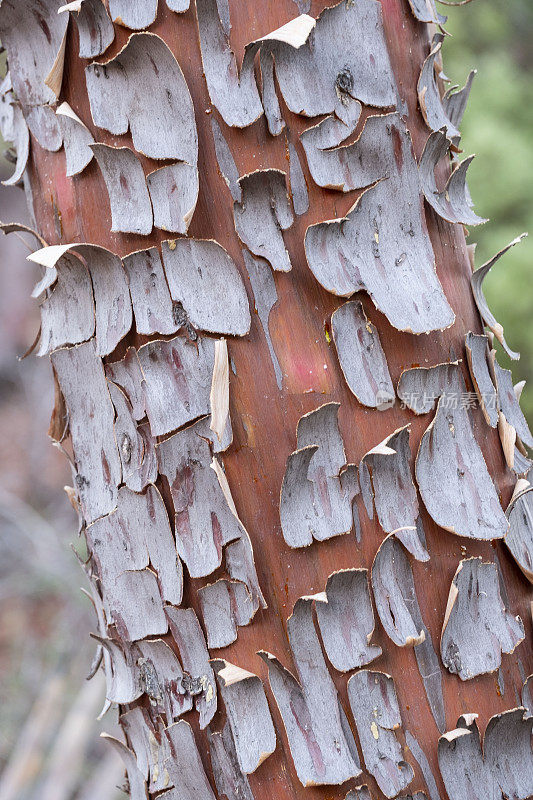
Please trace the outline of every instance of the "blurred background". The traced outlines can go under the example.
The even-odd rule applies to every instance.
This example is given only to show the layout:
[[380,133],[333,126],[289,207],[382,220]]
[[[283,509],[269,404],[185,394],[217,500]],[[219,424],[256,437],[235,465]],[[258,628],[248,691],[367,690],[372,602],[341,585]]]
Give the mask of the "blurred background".
[[[95,721],[104,701],[104,686],[100,677],[84,682],[95,651],[88,637],[93,627],[93,609],[80,590],[85,580],[69,545],[82,549],[77,539],[77,521],[61,487],[72,482],[65,459],[46,437],[53,396],[49,360],[31,357],[18,361],[38,333],[39,313],[30,295],[36,275],[25,259],[29,249],[13,235],[0,238],[0,506],[0,800],[112,800],[125,796],[114,787],[122,783],[122,765],[97,739],[100,729],[113,733],[116,721],[110,711],[102,723]],[[477,242],[476,267],[481,264],[524,230],[532,236],[510,251],[486,279],[485,290],[494,315],[503,324],[510,347],[521,351],[521,360],[513,366],[515,381],[528,379],[522,398],[522,407],[533,424],[533,270],[533,79],[533,5],[530,0],[476,0],[459,9],[440,7],[449,17],[443,51],[445,72],[453,83],[462,85],[471,67],[478,70],[462,126],[464,154],[478,154],[469,171],[469,184],[477,213],[492,221],[471,231],[469,242]],[[22,190],[3,187],[0,192],[0,220],[25,222],[27,215]],[[0,160],[1,178],[10,174],[10,165]],[[500,363],[511,366],[505,354]]]

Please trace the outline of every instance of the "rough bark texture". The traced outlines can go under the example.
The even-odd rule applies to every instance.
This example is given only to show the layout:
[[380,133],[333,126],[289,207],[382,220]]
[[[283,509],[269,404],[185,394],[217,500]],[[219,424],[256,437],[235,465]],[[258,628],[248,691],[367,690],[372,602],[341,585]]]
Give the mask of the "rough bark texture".
[[[430,97],[425,88],[434,22],[441,21],[430,3],[401,0],[343,0],[330,12],[323,1],[236,2],[110,2],[110,17],[99,0],[80,0],[59,13],[55,0],[2,0],[0,25],[19,105],[4,82],[4,131],[20,144],[17,181],[25,158],[24,115],[33,134],[24,181],[38,232],[48,244],[74,245],[69,251],[46,251],[35,259],[46,271],[39,288],[46,339],[59,385],[50,434],[59,442],[72,438],[74,488],[70,493],[86,527],[90,556],[86,566],[98,617],[97,635],[108,682],[108,702],[119,702],[127,745],[111,740],[124,759],[132,797],[241,799],[369,797],[406,793],[438,800],[446,796],[438,758],[451,798],[471,798],[460,789],[482,771],[492,797],[530,797],[533,766],[524,740],[531,723],[520,711],[492,719],[485,740],[491,745],[485,763],[477,751],[473,720],[457,723],[462,714],[477,714],[481,733],[491,717],[520,706],[523,683],[533,668],[529,583],[531,520],[517,516],[527,501],[515,501],[513,547],[504,546],[505,510],[519,475],[528,471],[520,437],[502,403],[497,431],[478,406],[460,411],[460,426],[446,410],[446,389],[472,392],[464,336],[484,332],[471,287],[472,268],[462,225],[450,223],[449,202],[471,209],[462,169],[443,192],[452,167],[448,152],[464,109],[444,99],[439,115],[439,53],[433,51]],[[437,658],[450,588],[460,562],[472,556],[497,565],[500,589],[491,595],[525,625],[525,643],[504,649],[499,672],[462,681]],[[430,402],[392,403],[391,389],[406,370],[457,361],[462,379],[431,385]],[[449,134],[439,133],[438,195],[425,204],[416,166],[430,135],[429,118],[450,120]],[[157,201],[192,245],[169,240],[141,176],[175,163]],[[431,507],[471,505],[452,516],[469,524],[437,526],[416,493],[414,459],[424,432],[417,468]],[[113,188],[103,166],[104,147],[128,148],[143,190],[144,214],[127,170],[113,163]],[[118,213],[141,215],[146,235],[113,232],[108,190]],[[75,243],[91,243],[127,260],[122,284],[104,273],[104,257]],[[470,458],[470,423],[496,487],[468,469],[482,454]],[[56,125],[55,102],[66,102],[88,131]],[[84,151],[73,166],[56,142],[61,130],[70,149],[82,130]],[[475,640],[478,598],[469,586],[467,626],[460,633]],[[82,329],[80,303],[91,301],[91,281],[97,310]],[[387,114],[373,137],[363,135],[368,116]],[[452,495],[431,482],[437,462]],[[310,13],[276,35],[261,41],[302,12]],[[380,584],[374,629],[370,598]],[[77,252],[84,284],[71,276]],[[240,85],[228,42],[243,66]],[[330,317],[355,291],[356,304]],[[338,269],[328,292],[322,274]],[[497,384],[488,348],[486,373]],[[426,164],[423,186],[435,184]],[[250,331],[242,284],[252,311]],[[220,337],[228,334],[229,365]],[[372,582],[349,580],[369,572]],[[280,519],[281,485],[286,526]],[[371,661],[371,669],[345,674]]]

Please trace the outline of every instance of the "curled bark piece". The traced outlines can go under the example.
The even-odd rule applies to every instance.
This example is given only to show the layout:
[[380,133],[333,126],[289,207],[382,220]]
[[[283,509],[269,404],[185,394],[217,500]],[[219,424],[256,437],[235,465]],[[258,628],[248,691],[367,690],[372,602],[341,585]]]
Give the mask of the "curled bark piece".
[[276,735],[262,681],[258,676],[219,658],[212,662],[228,717],[240,770],[246,775],[254,772],[266,758],[273,753],[276,747]]
[[146,783],[137,765],[137,761],[132,751],[118,739],[106,733],[100,733],[101,737],[108,742],[121,758],[126,769],[130,796],[132,800],[146,800],[148,797]]
[[296,149],[291,142],[288,147],[289,157],[289,178],[291,195],[295,214],[300,215],[306,213],[309,208],[309,199],[306,181]]
[[77,473],[75,480],[84,517],[88,523],[103,515],[108,514],[116,507],[119,484],[121,480],[121,464],[114,439],[113,426],[113,408],[107,389],[103,366],[95,350],[93,340],[78,346],[56,350],[50,357],[69,412],[69,425]]
[[[95,329],[95,306],[91,281],[88,270],[81,260],[71,253],[65,253],[58,261],[54,267],[45,268],[44,279],[34,288],[34,293],[40,297],[43,290],[45,295],[40,301],[41,333],[38,355],[43,356],[62,346],[80,344],[90,339]],[[50,289],[46,284],[51,282]]]
[[340,785],[350,778],[359,776],[361,772],[354,740],[346,717],[338,698],[337,691],[326,666],[312,618],[312,599],[300,597],[287,624],[289,640],[295,665],[298,671],[299,682],[272,654],[262,651],[258,653],[268,665],[269,682],[281,714],[287,735],[291,753],[298,777],[303,786]]
[[203,338],[194,343],[180,335],[170,340],[152,340],[138,349],[138,356],[143,376],[143,389],[147,414],[153,436],[163,435],[179,428],[191,421],[210,412],[209,397],[214,361],[214,340]]
[[108,389],[115,409],[116,415],[114,426],[116,442],[122,465],[122,479],[128,488],[135,492],[140,492],[150,483],[154,483],[157,477],[157,465],[155,453],[155,444],[146,426],[137,426],[133,417],[131,405],[123,391],[114,383],[108,380]]
[[376,608],[385,631],[395,644],[401,647],[420,645],[426,637],[421,621],[421,616],[416,595],[412,570],[403,546],[393,534],[385,538],[377,552],[372,567],[371,578]]
[[164,166],[147,175],[146,181],[153,208],[154,222],[155,226],[165,231],[186,234],[193,216],[198,196],[199,180],[197,167],[181,162],[177,163]]
[[479,312],[485,325],[490,329],[505,351],[511,359],[516,360],[520,359],[520,354],[510,349],[505,340],[503,327],[495,318],[490,310],[483,292],[483,282],[491,268],[498,260],[502,256],[512,247],[520,242],[527,234],[523,233],[511,242],[487,262],[474,271],[471,280],[472,292]]
[[215,347],[213,373],[210,394],[210,399],[211,417],[210,428],[216,436],[219,442],[222,442],[229,415],[229,364],[227,342],[224,338],[215,342]]
[[152,206],[142,166],[135,154],[128,147],[121,147],[117,148],[98,143],[90,146],[103,175],[110,201],[112,223],[111,231],[118,232],[136,233],[142,235],[147,235],[152,231],[153,223],[153,217]]
[[465,387],[457,373],[449,385],[449,389],[440,397],[435,416],[422,437],[416,459],[415,472],[422,499],[432,519],[443,528],[457,535],[474,539],[487,540],[503,538],[508,530],[508,523],[501,507],[496,489],[488,471],[482,452],[474,436],[467,410],[459,400]]
[[16,152],[16,160],[14,172],[11,176],[2,182],[2,185],[10,186],[15,185],[21,181],[28,162],[30,143],[30,137],[28,127],[21,109],[17,102],[15,103],[10,93],[1,95],[0,100],[1,115],[0,118],[1,123],[0,130],[4,141],[11,142]]
[[[189,694],[195,697],[195,707],[199,714],[199,725],[202,730],[207,726],[215,714],[217,706],[217,693],[215,677],[209,661],[209,656],[204,637],[194,610],[190,608],[176,608],[172,606],[167,606],[166,611],[171,631],[178,648],[182,665],[185,673],[184,680],[184,685]],[[184,771],[190,776],[190,766]]]
[[272,341],[269,328],[269,321],[270,313],[278,298],[276,287],[269,263],[263,259],[253,257],[248,250],[243,249],[243,257],[252,288],[257,312],[267,343],[276,379],[277,386],[281,391],[283,379],[281,369]]
[[105,356],[112,352],[118,343],[130,330],[132,323],[132,310],[128,286],[120,258],[104,248],[93,244],[80,243],[79,244],[54,245],[42,249],[28,256],[29,260],[48,268],[55,267],[59,260],[68,252],[77,253],[84,260],[91,275],[96,309],[96,350],[98,355]]
[[285,127],[285,122],[282,115],[276,91],[276,87],[274,77],[274,58],[272,52],[268,49],[262,49],[260,52],[260,60],[262,84],[262,101],[269,132],[273,136],[277,136],[282,132]]
[[508,467],[514,470],[514,460],[515,454],[518,450],[517,446],[518,442],[516,431],[512,425],[508,423],[504,414],[500,410],[498,413],[498,431],[500,438],[503,453]]
[[54,109],[48,105],[39,105],[24,110],[27,126],[41,147],[52,152],[56,152],[62,147],[62,138],[57,118]]
[[207,732],[213,772],[217,791],[228,800],[254,800],[247,777],[239,767],[235,745],[229,723],[227,721],[221,732],[212,732],[209,728]]
[[107,579],[112,580],[126,571],[140,570],[151,564],[156,572],[162,599],[166,602],[180,605],[183,591],[183,578],[181,564],[177,556],[168,518],[162,498],[156,487],[152,485],[142,494],[134,493],[126,487],[121,487],[118,494],[118,506],[116,511],[96,521],[86,529],[94,557],[98,562],[104,585]]
[[[307,15],[303,14],[262,38],[251,42],[246,46],[243,60],[240,70],[229,42],[229,7],[225,3],[223,10],[220,6],[220,0],[201,0],[197,4],[197,13],[202,60],[210,99],[228,125],[242,128],[249,125],[261,116],[263,110],[254,74],[254,58],[261,47],[268,49],[280,44],[296,51],[304,45],[315,25],[315,20]],[[271,96],[274,92],[273,82],[271,77],[269,85]]]
[[211,416],[202,417],[191,425],[196,431],[197,435],[210,442],[213,453],[221,453],[227,450],[233,442],[233,434],[230,415],[229,417],[229,413],[226,420],[226,424],[221,441],[211,428]]
[[[349,124],[345,124],[333,117],[328,117],[316,126],[308,129],[301,134],[301,141],[306,154],[311,175],[317,185],[345,192],[368,186],[388,176],[395,171],[393,163],[395,149],[399,144],[392,122],[398,119],[396,115],[371,116],[367,119],[360,135],[354,143],[340,147],[335,146],[355,129],[361,112],[360,103],[355,103],[351,106]],[[404,165],[397,164],[397,169]]]
[[263,111],[254,75],[254,58],[258,47],[247,48],[241,68],[238,67],[235,55],[230,46],[228,32],[224,30],[216,0],[198,0],[196,5],[202,62],[210,99],[221,115],[227,125],[242,128],[249,125],[261,116]]
[[175,719],[192,708],[193,703],[191,695],[187,692],[183,685],[183,670],[173,650],[161,639],[148,639],[136,643],[134,650],[140,683],[149,700],[152,707],[159,713],[165,713],[168,720]]
[[498,363],[495,357],[491,358],[500,411],[503,413],[508,424],[512,425],[522,443],[531,448],[533,447],[533,436],[530,430],[526,419],[520,407],[519,399],[517,398],[513,381],[512,372],[501,367]]
[[530,714],[533,714],[533,675],[529,675],[524,684],[522,690],[522,706],[528,710]]
[[[416,529],[419,510],[416,490],[410,468],[410,460],[411,452],[409,444],[410,425],[397,430],[376,447],[367,453],[363,458],[371,477],[375,505],[381,527],[389,534],[401,529]],[[427,560],[429,556],[426,551],[423,560]]]
[[[106,599],[117,628],[123,636],[125,627],[129,641],[167,632],[167,627],[162,618],[162,600],[177,604],[181,602],[183,590],[182,567],[177,555],[166,511],[160,494],[153,485],[143,494],[136,494],[124,486],[118,491],[117,510],[96,521],[86,529],[93,556],[98,564]],[[155,592],[153,620],[148,613],[146,620],[135,619],[136,607],[144,599],[140,597],[143,586],[154,597]],[[119,598],[119,585],[130,593],[131,608],[123,610],[124,600]],[[132,635],[132,630],[146,630],[139,635]],[[147,569],[150,563],[155,571],[155,575]],[[140,595],[133,602],[135,591]],[[149,629],[152,623],[156,630]]]
[[133,417],[137,421],[141,420],[145,415],[145,408],[144,395],[142,385],[143,377],[136,349],[130,346],[126,351],[126,353],[122,360],[105,364],[105,373],[108,379],[114,382],[123,390],[131,405]]
[[130,29],[137,30],[142,30],[150,26],[155,20],[157,13],[158,0],[109,0],[109,12],[113,21],[117,24]]
[[376,555],[372,569],[372,584],[377,611],[384,628],[391,639],[399,646],[413,646],[417,664],[431,711],[439,730],[444,732],[446,724],[440,664],[430,635],[424,623],[416,594],[412,569],[403,548],[407,550],[419,560],[424,561],[429,558],[416,529],[403,529],[388,536],[381,545]]
[[369,663],[383,653],[381,647],[371,644],[371,640],[374,629],[374,618],[368,583],[368,571],[364,569],[346,569],[333,573],[328,579],[324,595],[315,595],[317,618],[326,653],[330,661],[337,670],[346,672]]
[[123,48],[112,60],[102,64],[95,63],[86,67],[86,83],[93,120],[96,125],[116,135],[126,133],[130,128],[134,149],[153,159],[172,159],[185,162],[196,167],[198,149],[196,125],[191,97],[181,69],[173,54],[161,38],[154,34],[144,32],[132,34]]
[[[353,97],[367,105],[381,107],[393,106],[396,102],[396,90],[384,37],[381,6],[373,0],[359,0],[351,5],[341,2],[334,6],[323,10],[305,42],[297,49],[282,41],[275,41],[277,32],[273,33],[274,41],[270,46],[274,59],[276,76],[284,101],[292,112],[310,117],[334,113],[342,120],[345,116],[345,109]],[[357,48],[352,47],[355,40],[359,43]],[[308,75],[312,75],[316,78],[310,82]]]
[[148,783],[149,792],[156,792],[169,787],[171,782],[165,763],[170,754],[168,739],[163,735],[161,730],[151,721],[148,710],[140,706],[136,706],[120,716],[120,723],[124,730],[135,754],[138,768]]
[[114,27],[104,4],[99,0],[75,0],[59,8],[58,13],[70,11],[77,24],[79,39],[79,57],[88,59],[101,55],[113,43],[115,36]]
[[68,104],[64,102],[57,108],[56,112],[65,150],[66,160],[66,176],[70,177],[81,173],[94,157],[89,145],[94,143],[94,137]]
[[232,197],[235,202],[240,202],[242,194],[241,189],[238,183],[239,179],[239,172],[229,146],[223,135],[217,120],[213,115],[211,118],[211,127],[214,143],[217,161],[220,172],[230,191]]
[[524,708],[515,708],[492,717],[488,722],[482,747],[475,719],[477,714],[468,714],[459,718],[456,729],[446,733],[439,739],[438,752],[439,766],[450,800],[464,800],[469,797],[473,800],[500,799],[502,795],[515,800],[526,800],[533,794],[533,757],[530,744],[533,719]]
[[109,669],[105,668],[106,680],[106,698],[108,703],[131,703],[142,695],[143,691],[136,668],[131,646],[127,641],[110,639],[94,634],[89,635],[101,644],[105,655],[109,658]]
[[331,328],[341,368],[349,388],[362,405],[374,408],[386,408],[394,402],[395,395],[385,355],[383,351],[377,330],[367,317],[360,302],[350,301],[337,308],[331,318]]
[[225,551],[226,566],[228,573],[233,580],[242,582],[247,588],[252,600],[253,615],[260,608],[267,608],[267,604],[263,595],[261,589],[256,571],[251,541],[247,532],[241,524],[242,529],[240,538],[228,544]]
[[388,138],[388,156],[379,166],[387,176],[365,191],[343,219],[326,221],[309,227],[306,233],[305,246],[308,263],[312,272],[324,288],[338,296],[349,296],[363,288],[370,295],[375,305],[396,329],[419,333],[445,328],[452,324],[454,317],[435,272],[434,256],[422,213],[419,182],[409,134],[396,113],[379,118]]
[[448,732],[441,736],[438,743],[438,758],[440,771],[450,800],[465,800],[471,798],[478,800],[485,798],[499,798],[499,788],[490,771],[486,766],[483,760],[480,737],[475,720],[477,714],[469,714],[459,718],[456,729]]
[[501,789],[504,796],[518,800],[525,800],[533,795],[533,754],[531,746],[531,735],[533,731],[533,718],[524,708],[516,708],[491,717],[489,721],[485,732],[483,749],[485,760]]
[[[337,148],[345,139],[353,133],[359,121],[362,109],[361,104],[357,101],[351,101],[347,108],[344,119],[340,119],[333,115],[327,117],[317,124],[305,130],[300,137],[309,161],[313,159],[314,150],[327,151]],[[349,150],[344,148],[337,151],[335,157],[335,162],[343,161],[343,150]],[[384,119],[376,116],[371,124],[376,124],[375,120]],[[361,136],[358,141],[361,145]],[[378,126],[376,133],[380,130]],[[315,167],[313,171],[318,171]],[[332,163],[327,165],[331,167]]]
[[444,95],[442,99],[442,104],[446,115],[455,127],[459,127],[465,111],[474,78],[478,70],[471,70],[464,85],[461,89],[456,85],[449,88]]
[[434,409],[437,399],[446,394],[446,389],[453,390],[454,379],[459,362],[452,362],[435,365],[431,367],[418,367],[402,371],[397,388],[398,398],[412,411],[418,415],[428,413]]
[[341,471],[346,462],[343,444],[337,423],[338,403],[329,403],[302,417],[298,423],[297,440],[298,450],[289,456],[281,490],[280,505],[281,526],[285,541],[292,547],[307,547],[315,539],[321,541],[350,531],[352,526],[352,505],[353,493],[341,485]]
[[438,13],[435,6],[434,0],[408,0],[412,12],[415,18],[422,22],[441,25],[445,23],[446,18]]
[[[39,247],[42,248],[47,246],[47,242],[34,230],[28,226],[21,223],[12,222],[8,223],[0,222],[0,230],[5,236],[11,233],[22,234],[28,234],[35,240],[35,244]],[[29,242],[27,246],[31,249]],[[24,238],[23,241],[27,242]],[[34,296],[32,292],[32,297]]]
[[156,333],[167,335],[174,333],[178,330],[179,324],[173,311],[173,305],[159,253],[155,246],[147,250],[136,251],[123,258],[123,265],[127,275],[135,320],[137,333],[149,335]]
[[504,541],[514,559],[528,580],[533,584],[533,492],[529,482],[526,491],[514,495],[506,511],[509,522],[509,529],[505,537]]
[[453,143],[457,144],[461,135],[458,128],[463,116],[474,76],[476,71],[471,71],[465,85],[461,91],[455,91],[455,87],[451,89],[442,97],[437,81],[436,60],[441,58],[442,36],[436,36],[429,54],[422,67],[417,87],[419,104],[426,124],[433,131],[444,130],[447,136]]
[[432,132],[426,142],[419,164],[420,185],[427,201],[439,216],[451,223],[459,223],[465,225],[473,226],[485,223],[487,219],[479,217],[473,210],[471,197],[466,182],[467,169],[475,156],[470,156],[455,166],[442,191],[438,190],[435,175],[435,169],[440,160],[449,153],[450,143],[444,129]]
[[255,171],[240,178],[238,184],[242,193],[242,202],[235,202],[233,210],[235,226],[238,236],[254,255],[264,258],[269,262],[274,270],[285,272],[291,271],[291,262],[283,240],[282,232],[292,225],[293,217],[286,186],[285,173],[279,170],[269,169]]
[[190,0],[166,0],[167,6],[173,11],[177,13],[183,13],[188,10],[190,4]]
[[472,381],[480,406],[486,421],[494,429],[498,423],[498,401],[496,389],[489,368],[489,354],[488,337],[468,332],[465,338],[465,345],[467,360]]
[[175,788],[174,793],[170,792],[169,800],[206,800],[216,800],[215,796],[207,777],[200,757],[191,726],[186,721],[182,720],[165,729],[165,734],[169,741],[170,755],[166,763],[167,769]]
[[171,437],[157,446],[158,459],[160,472],[166,476],[169,482],[175,510],[175,529],[178,552],[193,578],[209,576],[221,563],[223,546],[240,538],[243,528],[229,506],[214,469],[210,468],[212,459],[209,443],[197,435],[193,425]]
[[26,121],[30,131],[38,142],[43,148],[52,152],[56,152],[61,148],[62,142],[62,138],[57,118],[54,109],[48,105],[38,105],[25,110]]
[[258,580],[250,537],[239,518],[225,473],[217,459],[213,458],[211,466],[216,475],[221,489],[227,504],[239,527],[239,537],[228,543],[225,554],[227,571],[231,578],[242,582],[246,585],[251,596],[254,612],[260,607],[267,608]]
[[401,725],[401,717],[393,679],[384,673],[361,670],[348,680],[348,696],[360,741],[366,768],[373,776],[382,792],[389,798],[394,797],[412,781],[414,772],[410,764],[404,759],[402,748],[393,731]]
[[14,91],[25,113],[34,108],[56,102],[61,82],[64,51],[64,40],[69,18],[63,14],[57,14],[57,2],[53,0],[3,0],[0,10],[0,35],[3,47],[7,50],[11,78]]
[[493,563],[482,563],[481,557],[461,561],[452,582],[441,637],[441,654],[443,663],[450,672],[458,674],[462,681],[468,680],[478,675],[496,671],[501,666],[502,652],[511,654],[524,637],[524,627],[520,617],[515,617],[506,609],[499,592],[497,568]]
[[119,716],[120,724],[123,729],[135,755],[138,768],[146,781],[148,780],[150,771],[150,756],[148,742],[148,738],[152,730],[147,709],[137,705]]
[[250,314],[248,300],[244,284],[235,264],[227,252],[216,241],[182,238],[162,242],[163,261],[172,299],[179,304],[187,321],[196,328],[214,333],[242,336],[248,332],[250,327]]
[[249,624],[255,613],[253,601],[246,584],[239,581],[220,579],[214,583],[201,587],[198,591],[198,595],[207,636],[207,642],[210,649],[223,648],[236,641],[238,628]]

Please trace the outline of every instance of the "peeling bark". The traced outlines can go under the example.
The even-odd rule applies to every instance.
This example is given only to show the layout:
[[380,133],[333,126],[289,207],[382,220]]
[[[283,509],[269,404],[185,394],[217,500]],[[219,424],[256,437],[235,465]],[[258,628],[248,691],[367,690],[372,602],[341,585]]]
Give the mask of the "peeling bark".
[[377,330],[368,319],[361,304],[351,301],[339,307],[333,314],[331,320],[331,328],[341,367],[349,388],[362,404],[369,407],[385,407],[394,401],[394,391],[385,355],[383,351]]
[[369,663],[382,653],[381,647],[371,644],[371,640],[374,629],[374,619],[368,584],[367,569],[337,571],[336,572],[329,576],[323,598],[320,594],[315,597],[318,622],[325,650],[330,661],[337,670],[346,672]]
[[276,736],[266,697],[261,680],[257,676],[223,660],[215,660],[213,664],[226,710],[235,746],[238,763],[243,774],[252,774],[276,748]]
[[[439,399],[435,416],[422,438],[416,460],[416,476],[421,495],[427,510],[437,524],[453,533],[474,539],[488,540],[505,537],[508,527],[496,490],[488,471],[481,450],[474,437],[467,411],[459,402],[456,408],[448,408],[445,391]],[[457,375],[455,366],[455,375],[448,382],[448,393],[456,397],[461,393],[463,384]]]
[[[433,251],[426,227],[421,202],[418,173],[409,135],[396,113],[382,117],[370,117],[365,124],[365,129],[376,128],[380,136],[367,139],[373,151],[376,146],[379,153],[372,153],[371,162],[379,154],[377,164],[381,174],[371,173],[362,177],[359,187],[378,181],[361,195],[343,219],[326,221],[309,227],[305,239],[306,254],[311,271],[324,288],[336,295],[348,296],[359,290],[367,291],[376,306],[395,328],[418,333],[446,328],[453,323],[454,316],[435,273]],[[356,145],[363,145],[364,130]],[[416,285],[416,302],[413,290]]]
[[291,547],[307,547],[314,539],[321,541],[350,531],[352,527],[352,502],[357,490],[353,480],[349,480],[347,485],[341,480],[346,463],[344,448],[337,421],[338,406],[334,402],[320,407],[299,420],[297,432],[297,450],[289,456],[281,490],[280,505],[281,526],[285,540]]
[[100,0],[75,0],[59,8],[58,12],[70,12],[77,25],[79,37],[79,56],[87,59],[102,55],[112,43],[115,37],[114,28],[106,8]]
[[281,714],[289,742],[292,757],[299,779],[303,786],[311,786],[329,784],[338,785],[350,778],[361,774],[355,744],[336,691],[322,655],[311,615],[311,599],[301,597],[294,607],[293,614],[288,621],[288,634],[294,661],[298,670],[299,682],[281,664],[273,655],[263,652],[259,653],[268,665],[270,684]]
[[[473,273],[462,224],[478,224],[466,183],[467,160],[457,164],[460,124],[472,83],[442,91],[441,32],[445,21],[431,0],[343,0],[332,6],[307,0],[257,4],[219,0],[76,0],[63,6],[50,0],[2,0],[0,32],[9,65],[0,87],[0,127],[16,166],[8,184],[24,184],[36,230],[0,223],[1,231],[29,236],[41,324],[38,354],[51,356],[56,390],[49,434],[71,461],[73,487],[66,487],[89,552],[83,567],[96,613],[94,674],[101,665],[107,682],[103,714],[116,703],[125,740],[108,739],[123,759],[131,796],[136,800],[265,800],[269,798],[365,800],[380,796],[438,800],[448,790],[450,800],[524,799],[531,793],[531,649],[525,645],[492,676],[488,674],[521,641],[529,614],[524,579],[533,575],[530,481],[522,477],[531,464],[524,448],[533,444],[510,374],[491,353],[493,335],[510,351],[483,295],[483,279],[500,254]],[[437,741],[458,703],[492,716],[482,745],[470,714]],[[443,626],[442,661],[457,677],[445,675],[433,644]],[[460,557],[447,612],[445,592]],[[474,392],[468,392],[461,376],[469,366]],[[525,707],[509,710],[513,688]],[[390,675],[359,668],[380,662]],[[484,417],[467,411],[478,397]],[[468,538],[469,555],[451,533]],[[370,585],[379,619],[376,631]]]
[[401,717],[392,676],[366,670],[362,670],[348,680],[348,694],[362,748],[366,768],[374,776],[379,787],[386,797],[393,798],[412,781],[414,774],[412,767],[404,758],[401,747],[393,731],[401,725]]
[[292,226],[293,217],[286,186],[285,173],[278,170],[263,170],[246,175],[239,179],[238,183],[242,199],[234,204],[234,214],[235,226],[238,236],[254,255],[263,258],[269,262],[274,270],[285,272],[291,271],[291,262],[284,243],[282,231]]
[[458,727],[440,738],[438,751],[440,768],[450,800],[493,798],[499,800],[502,796],[519,800],[526,800],[533,792],[533,759],[530,742],[533,719],[523,708],[516,708],[494,716],[489,721],[486,727],[482,750],[480,737],[476,722],[477,714],[467,714],[459,718]]
[[442,158],[448,156],[450,149],[450,142],[443,128],[433,132],[427,139],[420,161],[419,170],[421,186],[426,199],[438,215],[449,222],[472,226],[482,224],[488,220],[478,216],[473,210],[471,197],[466,182],[467,169],[475,156],[470,156],[455,166],[442,191],[438,191],[435,175],[435,170]]
[[512,653],[517,645],[524,639],[524,627],[520,617],[514,617],[505,607],[499,592],[497,571],[494,564],[484,563],[479,559],[471,559],[460,563],[451,586],[441,639],[441,654],[443,662],[450,672],[457,673],[462,680],[468,680],[480,674],[496,671],[501,665],[501,653]]

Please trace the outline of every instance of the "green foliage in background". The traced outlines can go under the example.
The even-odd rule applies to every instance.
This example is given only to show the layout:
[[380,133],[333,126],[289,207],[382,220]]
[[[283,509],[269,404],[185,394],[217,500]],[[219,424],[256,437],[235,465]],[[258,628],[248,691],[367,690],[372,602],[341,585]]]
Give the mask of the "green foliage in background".
[[477,156],[469,169],[469,186],[477,213],[491,219],[485,225],[470,229],[469,242],[477,242],[476,267],[481,265],[521,232],[529,230],[529,237],[516,246],[494,266],[484,285],[490,307],[499,322],[504,326],[506,338],[511,348],[521,352],[521,361],[512,363],[502,351],[497,355],[501,366],[512,367],[515,382],[524,379],[528,381],[521,400],[523,410],[533,425],[533,78],[533,0],[474,0],[470,4],[457,8],[439,7],[449,17],[446,29],[452,34],[443,45],[444,70],[453,83],[462,85],[471,68],[477,68],[477,72],[461,129],[463,134],[461,144],[465,156],[475,152]]

